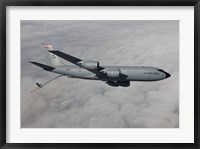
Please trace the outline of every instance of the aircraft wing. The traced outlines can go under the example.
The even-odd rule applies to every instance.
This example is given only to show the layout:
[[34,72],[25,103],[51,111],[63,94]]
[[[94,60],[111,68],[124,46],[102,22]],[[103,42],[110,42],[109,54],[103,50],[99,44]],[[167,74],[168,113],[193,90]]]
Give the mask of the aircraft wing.
[[103,67],[99,66],[99,70],[91,70],[83,67],[78,63],[82,61],[83,61],[83,60],[67,54],[57,50],[52,50],[48,51],[68,61],[80,67],[92,72],[96,74],[101,74],[99,73],[103,74],[103,72],[99,72],[104,69]]
[[83,61],[81,59],[77,58],[62,52],[57,50],[51,50],[48,52],[50,52],[68,61],[76,65],[77,65],[78,62]]

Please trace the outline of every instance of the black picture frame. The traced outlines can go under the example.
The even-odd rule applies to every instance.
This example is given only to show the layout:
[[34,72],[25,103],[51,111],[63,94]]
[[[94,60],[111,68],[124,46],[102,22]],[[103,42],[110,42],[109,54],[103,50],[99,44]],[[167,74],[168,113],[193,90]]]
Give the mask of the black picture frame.
[[[199,96],[199,80],[198,76],[199,72],[199,65],[200,59],[198,59],[199,53],[199,46],[200,40],[199,36],[200,30],[199,28],[200,24],[200,4],[199,0],[122,0],[124,1],[118,0],[4,0],[0,2],[0,11],[1,9],[0,18],[0,25],[1,31],[0,42],[1,47],[0,54],[0,70],[1,74],[0,79],[0,83],[1,87],[0,92],[1,97],[0,102],[1,109],[0,112],[0,147],[5,149],[6,148],[38,148],[36,149],[43,148],[54,149],[61,148],[72,148],[76,149],[83,148],[138,148],[143,149],[150,148],[155,149],[153,148],[169,149],[167,148],[191,149],[195,149],[200,148],[199,141],[200,140],[199,135],[199,123],[200,117],[199,110],[199,100],[198,102]],[[194,143],[106,143],[108,144],[100,143],[75,143],[77,144],[71,143],[7,143],[6,140],[6,79],[6,6],[103,6],[163,6],[194,6],[194,67],[194,112]]]

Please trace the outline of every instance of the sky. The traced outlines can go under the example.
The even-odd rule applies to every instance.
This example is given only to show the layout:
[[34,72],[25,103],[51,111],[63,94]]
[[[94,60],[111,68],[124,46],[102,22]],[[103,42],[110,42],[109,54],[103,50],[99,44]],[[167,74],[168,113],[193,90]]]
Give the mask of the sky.
[[[99,20],[73,20],[59,21],[21,20],[21,104],[21,127],[24,128],[179,128],[179,21],[173,20],[162,21],[162,20],[153,21],[123,20],[122,21],[116,20],[111,21]],[[109,86],[103,81],[75,79],[65,77],[61,77],[40,89],[32,93],[29,92],[36,87],[35,82],[43,83],[59,75],[45,71],[40,68],[29,63],[28,61],[36,61],[45,64],[45,58],[42,43],[52,43],[55,50],[59,50],[84,60],[92,60],[99,61],[100,65],[114,65],[129,66],[151,66],[163,69],[167,72],[171,74],[170,78],[161,81],[151,82],[131,82],[130,87],[113,87]],[[72,65],[72,64],[63,60],[66,65]]]

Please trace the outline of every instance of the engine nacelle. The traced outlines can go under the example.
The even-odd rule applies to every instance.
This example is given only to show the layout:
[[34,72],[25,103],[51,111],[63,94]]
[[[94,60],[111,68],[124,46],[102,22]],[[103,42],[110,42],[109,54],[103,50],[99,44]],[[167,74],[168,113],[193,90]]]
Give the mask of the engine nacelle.
[[83,61],[81,65],[83,67],[87,69],[94,70],[98,70],[99,66],[99,62],[95,61]]
[[120,75],[120,70],[118,69],[114,69],[112,70],[107,70],[106,72],[108,77],[114,78],[118,78]]

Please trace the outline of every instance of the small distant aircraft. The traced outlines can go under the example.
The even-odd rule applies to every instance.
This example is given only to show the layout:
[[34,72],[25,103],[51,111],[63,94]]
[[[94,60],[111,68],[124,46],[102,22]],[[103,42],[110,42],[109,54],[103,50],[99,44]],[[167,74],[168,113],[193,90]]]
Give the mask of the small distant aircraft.
[[[130,81],[156,81],[165,79],[170,77],[170,74],[161,69],[155,67],[135,66],[101,66],[99,62],[98,61],[88,60],[83,60],[67,54],[57,50],[54,50],[51,44],[43,44],[43,47],[46,49],[45,52],[47,63],[48,64],[44,64],[37,62],[29,62],[31,63],[42,68],[47,71],[56,73],[60,75],[53,79],[43,84],[36,83],[39,89],[48,83],[62,76],[66,76],[70,78],[75,78],[93,80],[99,80],[104,81],[109,85],[115,87],[121,86],[122,87],[129,87],[130,85]],[[68,66],[70,65],[65,65],[60,58],[72,63],[74,65]]]

